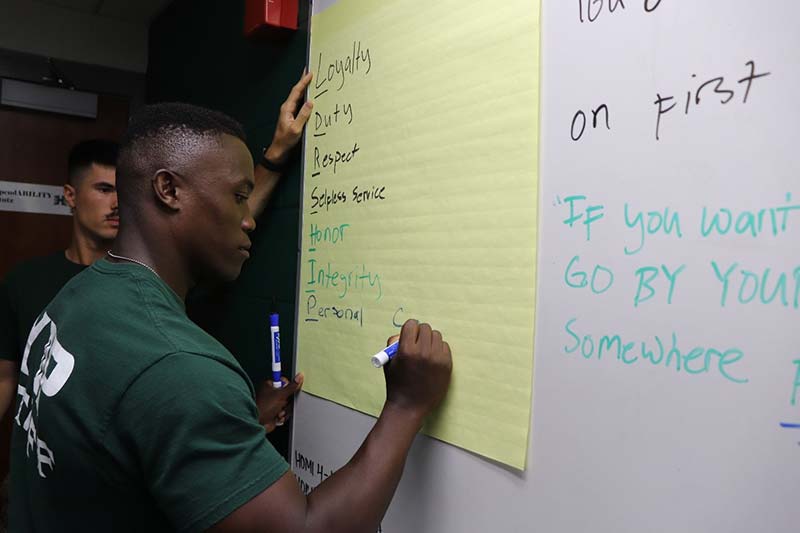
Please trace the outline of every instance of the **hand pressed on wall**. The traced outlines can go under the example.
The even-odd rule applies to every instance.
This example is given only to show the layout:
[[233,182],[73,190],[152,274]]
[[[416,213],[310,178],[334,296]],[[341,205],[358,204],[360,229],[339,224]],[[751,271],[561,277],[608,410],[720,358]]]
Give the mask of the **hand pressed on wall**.
[[312,74],[305,72],[291,90],[285,102],[281,105],[275,133],[272,141],[265,153],[266,158],[271,162],[277,165],[282,165],[287,159],[292,149],[296,146],[300,139],[304,128],[311,115],[313,103],[309,101],[302,103],[305,92],[312,78]]

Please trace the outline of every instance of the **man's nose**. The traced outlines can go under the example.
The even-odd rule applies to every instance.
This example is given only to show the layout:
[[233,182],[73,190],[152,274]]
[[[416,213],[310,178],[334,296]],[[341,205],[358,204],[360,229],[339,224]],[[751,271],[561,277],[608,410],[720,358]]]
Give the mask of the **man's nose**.
[[256,224],[254,217],[248,212],[246,216],[242,219],[242,228],[245,232],[249,233],[255,230]]

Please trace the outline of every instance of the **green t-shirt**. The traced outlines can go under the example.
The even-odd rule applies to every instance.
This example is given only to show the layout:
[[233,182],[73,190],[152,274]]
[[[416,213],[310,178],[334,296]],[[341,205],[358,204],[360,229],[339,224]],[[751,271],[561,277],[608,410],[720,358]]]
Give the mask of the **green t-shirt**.
[[26,390],[18,393],[12,447],[10,531],[196,531],[208,528],[270,486],[288,470],[288,466],[266,439],[264,429],[258,424],[253,385],[230,352],[187,318],[182,301],[162,280],[140,265],[99,261],[71,280],[48,306],[31,331],[31,350],[23,356],[19,380]]
[[0,359],[10,360],[20,362],[28,333],[35,320],[45,307],[66,283],[86,267],[68,260],[64,252],[60,251],[54,254],[29,260],[19,264],[8,274],[0,285]]

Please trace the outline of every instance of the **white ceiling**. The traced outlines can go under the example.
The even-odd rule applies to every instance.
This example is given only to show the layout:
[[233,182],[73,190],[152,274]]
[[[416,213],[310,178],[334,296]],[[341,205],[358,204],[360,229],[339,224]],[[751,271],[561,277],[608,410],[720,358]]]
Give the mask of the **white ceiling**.
[[37,3],[57,6],[86,14],[115,19],[133,23],[148,23],[169,4],[172,0],[36,0]]

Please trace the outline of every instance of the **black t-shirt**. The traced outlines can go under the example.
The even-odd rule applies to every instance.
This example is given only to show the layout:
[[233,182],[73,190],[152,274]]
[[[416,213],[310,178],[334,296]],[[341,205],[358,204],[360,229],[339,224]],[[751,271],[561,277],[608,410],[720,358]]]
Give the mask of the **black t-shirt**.
[[54,254],[25,261],[16,266],[0,284],[0,359],[20,362],[30,329],[38,316],[68,281],[85,269],[85,265],[74,263],[66,258],[64,250]]

